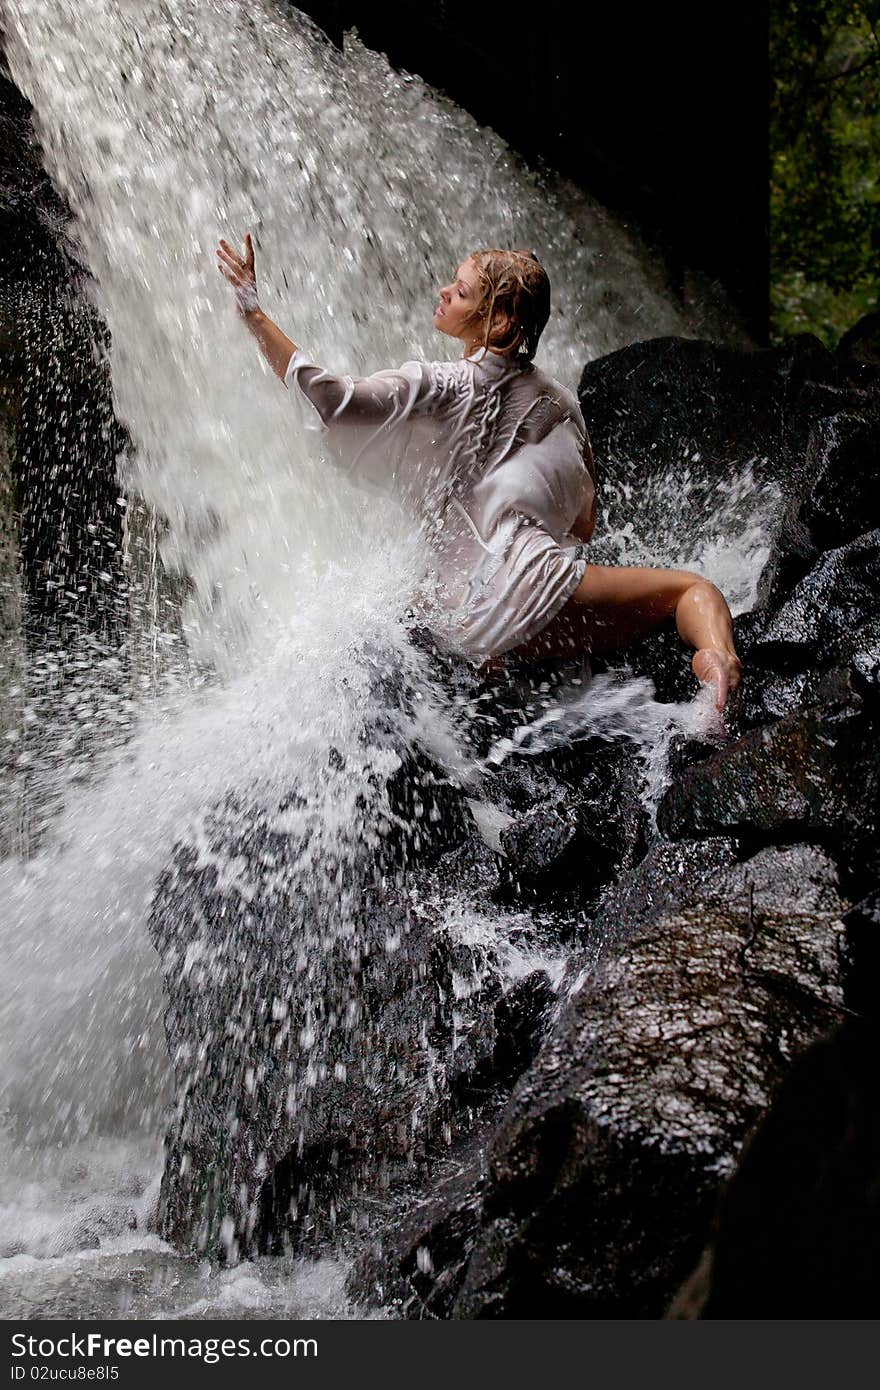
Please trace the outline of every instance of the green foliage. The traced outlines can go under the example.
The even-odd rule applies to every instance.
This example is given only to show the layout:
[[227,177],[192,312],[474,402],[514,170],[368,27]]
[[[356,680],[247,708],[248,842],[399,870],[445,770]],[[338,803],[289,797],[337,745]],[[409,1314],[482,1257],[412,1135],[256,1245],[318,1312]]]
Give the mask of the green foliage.
[[771,132],[771,315],[775,335],[811,330],[830,345],[862,315],[880,306],[880,0],[770,0]]

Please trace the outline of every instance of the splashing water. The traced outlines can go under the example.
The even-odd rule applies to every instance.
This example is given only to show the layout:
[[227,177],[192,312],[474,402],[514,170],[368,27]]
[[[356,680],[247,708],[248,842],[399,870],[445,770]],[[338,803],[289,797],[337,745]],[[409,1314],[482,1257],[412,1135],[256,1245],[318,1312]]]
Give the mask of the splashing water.
[[[325,787],[327,748],[382,767],[388,750],[363,744],[365,717],[384,714],[380,689],[365,676],[364,646],[395,653],[415,672],[401,619],[416,562],[401,513],[372,506],[321,458],[319,433],[256,356],[213,260],[217,238],[254,233],[262,304],[318,360],[337,370],[367,371],[412,357],[446,354],[430,329],[435,289],[468,250],[481,245],[537,245],[555,287],[556,307],[541,363],[571,386],[585,361],[641,336],[720,332],[699,308],[687,316],[669,300],[661,270],[633,237],[591,202],[538,183],[500,141],[447,101],[352,41],[343,60],[291,6],[223,0],[7,0],[5,45],[13,77],[33,105],[47,164],[75,214],[69,233],[92,276],[95,301],[110,330],[115,409],[135,441],[120,482],[163,518],[162,565],[192,582],[181,617],[188,651],[176,678],[127,725],[122,746],[95,761],[85,788],[56,768],[57,811],[45,844],[31,862],[0,865],[0,909],[6,962],[3,1023],[12,1044],[3,1074],[2,1105],[7,1124],[2,1203],[9,1255],[62,1258],[81,1241],[121,1239],[119,1231],[148,1220],[170,1075],[161,1030],[161,980],[144,925],[154,886],[174,843],[231,789],[280,801],[293,783],[307,795],[326,843],[353,835],[363,811],[342,784]],[[520,739],[568,738],[577,727],[641,729],[655,756],[651,795],[657,791],[670,714],[652,702],[645,682],[622,687],[596,682],[578,705]],[[729,491],[704,556],[652,552],[651,561],[698,561],[746,607],[764,536],[746,472]],[[457,739],[435,710],[409,731],[454,764]],[[620,561],[642,558],[638,516],[605,540]],[[83,1221],[84,1206],[103,1201],[104,1223]]]
[[499,767],[511,753],[537,754],[587,738],[614,739],[623,737],[632,741],[641,756],[644,770],[643,800],[647,810],[655,811],[666,785],[666,769],[670,745],[675,735],[710,738],[719,733],[712,689],[704,686],[693,700],[668,704],[657,703],[653,683],[644,677],[623,679],[619,673],[607,673],[588,680],[578,695],[568,694],[533,719],[521,723],[510,737],[497,738],[482,761],[486,768]]

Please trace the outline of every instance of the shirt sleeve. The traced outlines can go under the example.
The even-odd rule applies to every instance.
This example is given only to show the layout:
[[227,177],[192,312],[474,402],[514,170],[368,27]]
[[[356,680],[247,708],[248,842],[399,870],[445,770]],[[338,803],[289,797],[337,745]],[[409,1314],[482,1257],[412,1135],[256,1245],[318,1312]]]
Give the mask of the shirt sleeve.
[[294,382],[318,413],[325,426],[350,425],[392,426],[431,406],[436,389],[429,363],[407,361],[396,369],[385,370],[360,378],[328,373],[311,360],[298,348],[291,357],[284,379],[288,389]]

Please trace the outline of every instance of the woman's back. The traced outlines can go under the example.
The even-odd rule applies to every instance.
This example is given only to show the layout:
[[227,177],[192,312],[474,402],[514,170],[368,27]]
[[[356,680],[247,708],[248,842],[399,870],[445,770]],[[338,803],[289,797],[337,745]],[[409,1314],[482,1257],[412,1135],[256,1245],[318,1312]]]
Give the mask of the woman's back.
[[531,364],[523,366],[501,353],[480,352],[454,362],[404,363],[400,368],[359,379],[331,376],[297,352],[285,378],[296,383],[319,412],[332,438],[334,456],[356,483],[394,493],[412,514],[433,557],[438,634],[478,660],[525,641],[554,615],[577,586],[585,563],[560,546],[577,544],[570,530],[595,495],[592,461],[583,420],[573,394]]

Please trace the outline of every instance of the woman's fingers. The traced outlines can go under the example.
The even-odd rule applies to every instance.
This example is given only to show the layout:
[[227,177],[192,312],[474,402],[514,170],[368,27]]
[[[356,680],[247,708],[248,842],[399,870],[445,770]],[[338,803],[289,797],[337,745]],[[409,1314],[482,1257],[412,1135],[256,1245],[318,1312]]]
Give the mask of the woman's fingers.
[[240,286],[245,283],[244,278],[241,274],[218,261],[217,267],[227,280],[227,281],[235,286]]
[[218,261],[218,269],[230,280],[236,283],[244,282],[245,278],[244,274],[234,267],[227,265],[222,262]]
[[241,277],[245,282],[250,283],[255,281],[253,244],[249,233],[246,234],[245,259],[241,258],[225,240],[221,238],[216,252],[219,267],[222,262],[236,277]]
[[235,290],[236,298],[240,314],[244,314],[259,308],[254,267],[254,251],[250,233],[246,232],[244,260],[224,238],[220,238],[216,253],[217,257],[217,267]]
[[714,685],[716,709],[723,710],[730,696],[736,689],[740,681],[741,665],[738,658],[730,654],[703,647],[695,653],[692,663],[694,672],[701,683]]
[[222,242],[217,250],[217,255],[231,266],[239,270],[245,270],[244,262],[229,248]]

